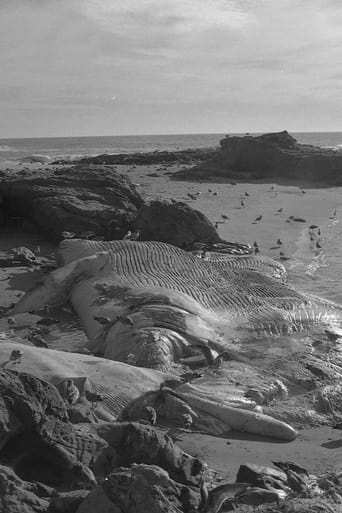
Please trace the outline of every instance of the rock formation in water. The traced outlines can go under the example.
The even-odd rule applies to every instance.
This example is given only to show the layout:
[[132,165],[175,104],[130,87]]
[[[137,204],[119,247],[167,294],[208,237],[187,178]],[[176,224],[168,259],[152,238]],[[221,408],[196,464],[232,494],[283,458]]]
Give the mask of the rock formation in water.
[[183,179],[208,178],[212,176],[245,180],[268,179],[282,179],[290,181],[314,182],[318,184],[342,185],[342,153],[328,148],[322,148],[309,145],[300,144],[286,131],[276,133],[271,133],[258,136],[228,136],[220,141],[220,148],[213,157],[193,168],[181,171],[173,175],[173,179]]
[[[193,164],[211,157],[215,153],[216,149],[214,148],[196,148],[194,149],[188,149],[177,151],[160,151],[126,154],[104,154],[91,157],[85,157],[80,159],[79,162],[83,164],[110,165],[142,165],[165,164],[177,163],[188,164]],[[63,160],[54,162],[57,164],[65,164],[70,162]]]
[[92,231],[97,235],[115,239],[122,238],[132,224],[136,217],[137,211],[144,203],[140,195],[129,179],[106,167],[75,166],[67,168],[24,171],[14,174],[8,173],[0,178],[0,187],[1,207],[4,220],[8,222],[15,220],[16,224],[25,225],[29,224],[50,238],[60,239],[63,231],[74,232],[78,234],[87,231]]

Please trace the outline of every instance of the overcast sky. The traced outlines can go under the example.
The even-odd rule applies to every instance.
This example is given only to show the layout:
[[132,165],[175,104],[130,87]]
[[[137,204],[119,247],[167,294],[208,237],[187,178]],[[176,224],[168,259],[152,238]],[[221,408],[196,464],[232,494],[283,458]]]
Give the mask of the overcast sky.
[[102,135],[173,133],[245,132],[278,130],[305,131],[342,130],[342,0],[0,0],[0,137]]

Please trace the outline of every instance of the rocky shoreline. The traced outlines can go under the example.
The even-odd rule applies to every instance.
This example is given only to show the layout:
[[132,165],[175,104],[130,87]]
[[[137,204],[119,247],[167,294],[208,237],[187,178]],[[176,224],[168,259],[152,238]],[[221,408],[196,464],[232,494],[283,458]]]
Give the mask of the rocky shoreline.
[[[37,312],[13,314],[8,307],[2,309],[0,392],[0,513],[91,513],[147,513],[209,513],[233,510],[246,513],[258,507],[260,512],[304,513],[309,511],[332,512],[342,503],[342,474],[337,470],[314,473],[292,462],[278,460],[274,466],[242,464],[234,479],[222,486],[222,476],[205,462],[206,456],[199,450],[190,454],[174,443],[180,437],[202,434],[191,425],[197,412],[184,406],[176,390],[183,382],[201,379],[203,368],[209,365],[203,357],[183,362],[187,370],[181,380],[172,373],[167,377],[162,373],[96,357],[87,351],[80,354],[53,351],[45,341],[46,334],[61,322],[61,309],[54,309],[47,307]],[[97,160],[43,169],[23,169],[16,173],[3,171],[0,177],[0,223],[4,231],[34,234],[57,243],[66,237],[97,241],[119,239],[134,231],[139,232],[139,240],[165,242],[189,251],[203,260],[251,254],[252,246],[224,241],[208,218],[182,201],[157,199],[148,202],[128,177],[119,173],[98,156]],[[283,421],[285,409],[290,423],[295,418],[299,427],[310,419],[315,423],[318,419],[309,410],[298,416],[295,401],[302,395],[311,400],[317,388],[324,390],[317,398],[320,425],[339,425],[339,407],[335,368],[330,368],[311,355],[301,381],[297,383],[293,401],[273,398],[266,373],[259,369],[259,386],[253,393],[254,406]],[[286,170],[298,147],[285,133],[272,139],[226,138],[221,144],[221,150],[203,150],[203,162],[195,168],[173,174],[191,180],[211,176],[249,176],[247,169],[239,167],[240,159],[249,158],[249,147],[272,147],[272,151],[284,153],[287,144],[289,154],[277,169],[256,167],[255,174],[274,178],[281,169]],[[0,262],[4,275],[10,270],[22,270],[23,275],[36,273],[38,281],[57,266],[52,254],[36,254],[21,246],[0,252]],[[196,150],[187,150],[175,156],[169,153],[112,156],[111,165],[138,165],[167,163],[192,164],[202,160]],[[250,380],[246,362],[234,350],[229,356],[229,374],[208,366],[213,379],[231,380],[238,388],[242,377]],[[332,153],[309,148],[305,162],[296,167],[309,179],[321,181],[321,164],[311,172],[307,167],[312,155],[325,165]],[[337,156],[327,180],[337,180],[341,157]],[[117,395],[108,399],[105,392],[106,383],[117,389]],[[237,145],[240,149],[232,165],[227,155],[234,154]],[[169,411],[174,409],[179,413],[170,421]],[[117,416],[110,413],[114,409],[125,413]],[[10,273],[0,280],[14,279]],[[190,193],[190,201],[196,200],[196,194]],[[147,399],[153,396],[155,402],[150,404]],[[95,379],[97,368],[102,376]]]
[[288,183],[310,183],[322,186],[337,186],[342,185],[342,153],[328,148],[321,148],[309,145],[300,144],[286,131],[267,134],[259,136],[253,136],[247,135],[243,137],[233,136],[228,136],[221,140],[219,150],[209,159],[190,169],[182,170],[174,174],[172,178],[185,180],[198,179],[208,179],[208,177],[216,177],[249,181],[265,179],[271,179],[277,181],[288,181]]
[[[197,149],[192,149],[169,151],[162,151],[146,152],[127,154],[103,154],[91,157],[87,157],[77,160],[77,163],[83,164],[108,165],[141,165],[164,164],[174,163],[191,165],[211,158],[216,154],[217,148],[195,148]],[[55,164],[70,164],[70,161],[62,160],[58,160],[52,163]]]

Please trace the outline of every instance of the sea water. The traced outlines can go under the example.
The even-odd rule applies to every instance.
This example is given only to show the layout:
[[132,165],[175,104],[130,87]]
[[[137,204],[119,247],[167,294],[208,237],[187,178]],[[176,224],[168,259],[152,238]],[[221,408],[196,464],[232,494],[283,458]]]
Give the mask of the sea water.
[[[111,154],[171,150],[181,150],[189,148],[210,147],[218,146],[220,141],[226,134],[187,134],[165,135],[117,136],[72,137],[9,139],[0,139],[0,161],[13,161],[32,156],[43,156],[50,160],[59,159],[76,159],[82,157],[103,154]],[[342,132],[308,132],[304,133],[291,133],[300,143],[333,148],[342,150]],[[243,134],[228,134],[232,135],[245,135]]]

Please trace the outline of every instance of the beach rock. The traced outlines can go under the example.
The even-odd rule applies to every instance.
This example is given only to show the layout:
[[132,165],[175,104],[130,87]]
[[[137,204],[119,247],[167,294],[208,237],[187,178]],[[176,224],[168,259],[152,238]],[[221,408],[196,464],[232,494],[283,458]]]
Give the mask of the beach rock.
[[[192,164],[209,158],[215,153],[215,148],[196,148],[194,149],[188,149],[177,151],[157,151],[140,153],[124,154],[104,154],[92,157],[81,158],[79,162],[83,164],[110,165],[147,165],[169,163],[173,163]],[[68,162],[66,161],[60,160],[54,163],[57,164],[63,164]]]
[[135,187],[128,178],[115,172],[107,167],[95,166],[71,166],[57,170],[51,169],[29,171],[27,175],[9,174],[0,179],[0,193],[3,200],[1,204],[2,213],[9,223],[13,218],[33,222],[38,230],[45,233],[47,237],[60,239],[63,231],[75,232],[76,236],[86,231],[92,231],[96,235],[112,239],[122,238],[130,227],[136,216],[137,211],[144,203]]
[[[51,499],[50,506],[50,513],[75,513],[79,507],[89,494],[90,492],[87,490],[73,490],[68,492],[61,492],[56,496]],[[94,512],[97,510],[94,508]]]
[[286,487],[287,483],[287,477],[285,472],[273,468],[260,465],[247,463],[240,465],[235,482],[249,483],[254,486],[259,487],[266,487],[270,485],[275,488],[282,488]]
[[38,495],[39,485],[22,480],[8,467],[0,465],[0,512],[5,513],[47,513],[49,510],[49,499]]
[[0,370],[0,462],[12,468],[19,477],[27,481],[38,481],[49,486],[69,488],[80,487],[91,487],[97,482],[89,466],[99,466],[99,461],[104,461],[104,455],[111,451],[106,442],[93,434],[89,435],[84,431],[77,431],[68,420],[64,402],[55,387],[29,374],[12,371]]
[[115,451],[117,455],[115,463],[115,467],[122,466],[128,466],[133,463],[143,463],[151,465],[156,465],[168,471],[171,477],[177,481],[186,484],[198,484],[202,473],[204,469],[204,465],[200,460],[189,455],[173,443],[172,439],[168,436],[149,425],[132,422],[113,423],[102,424],[94,427],[95,433],[107,442]]
[[195,511],[200,500],[197,493],[180,485],[171,479],[166,471],[154,465],[142,465],[133,465],[129,468],[119,468],[112,472],[105,480],[102,486],[92,491],[78,509],[77,513],[92,513],[95,509],[97,513],[121,513],[125,512],[136,513],[175,513]]
[[135,228],[140,231],[140,240],[147,241],[156,241],[165,242],[179,247],[185,249],[191,249],[194,242],[213,243],[220,242],[220,238],[212,224],[205,215],[182,202],[171,202],[155,200],[148,205],[144,205],[139,209],[136,220],[134,224]]
[[74,424],[85,423],[98,423],[99,421],[95,413],[92,409],[87,406],[83,404],[76,404],[70,406],[67,410],[70,422]]
[[226,136],[220,143],[220,148],[212,158],[191,169],[181,171],[173,175],[174,179],[205,178],[216,176],[245,180],[269,178],[276,179],[284,179],[297,182],[304,181],[310,181],[323,184],[338,185],[342,184],[342,153],[332,149],[300,144],[286,131],[275,133],[270,133],[259,136]]

